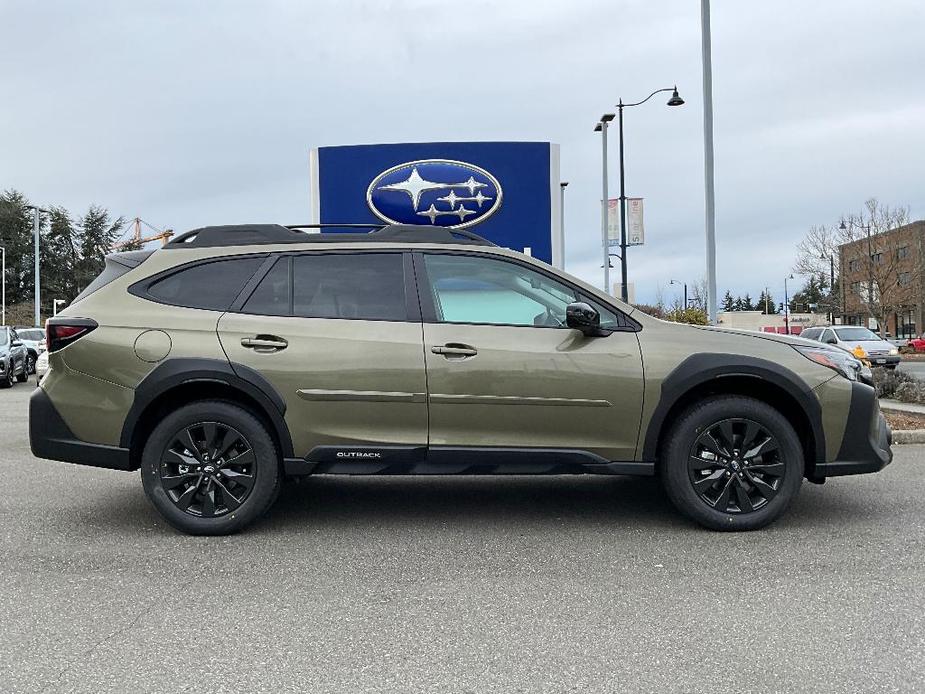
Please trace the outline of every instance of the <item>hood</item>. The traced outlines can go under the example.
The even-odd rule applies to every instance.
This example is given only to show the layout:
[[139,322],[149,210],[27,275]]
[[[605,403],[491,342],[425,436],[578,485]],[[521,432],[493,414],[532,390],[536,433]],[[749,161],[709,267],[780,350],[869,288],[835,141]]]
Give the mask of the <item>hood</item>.
[[884,340],[868,340],[858,341],[842,340],[839,346],[852,350],[856,349],[859,345],[865,352],[888,352],[893,349],[896,349],[896,345]]
[[796,346],[820,347],[821,343],[816,341],[798,337],[799,336],[763,332],[731,328],[726,328],[718,326],[692,326],[698,329],[714,332],[725,333],[733,335],[743,336]]

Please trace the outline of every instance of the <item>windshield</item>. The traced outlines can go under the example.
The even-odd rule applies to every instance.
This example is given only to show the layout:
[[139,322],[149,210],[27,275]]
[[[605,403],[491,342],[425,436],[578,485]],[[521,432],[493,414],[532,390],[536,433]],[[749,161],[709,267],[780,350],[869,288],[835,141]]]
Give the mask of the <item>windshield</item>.
[[44,331],[37,329],[29,329],[27,330],[18,330],[18,334],[21,339],[32,341],[40,341],[44,336]]
[[862,327],[852,327],[848,328],[840,328],[835,331],[842,341],[881,341],[881,338],[870,330]]

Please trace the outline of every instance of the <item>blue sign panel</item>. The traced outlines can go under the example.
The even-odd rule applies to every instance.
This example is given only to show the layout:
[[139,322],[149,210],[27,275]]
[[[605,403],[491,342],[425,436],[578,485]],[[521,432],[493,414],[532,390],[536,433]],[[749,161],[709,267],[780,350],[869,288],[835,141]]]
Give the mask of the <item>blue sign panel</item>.
[[468,228],[500,245],[526,252],[547,262],[561,265],[561,251],[559,223],[559,191],[558,146],[547,143],[498,143],[425,143],[323,147],[312,151],[312,199],[313,221],[328,223],[390,223],[413,224],[459,229]]

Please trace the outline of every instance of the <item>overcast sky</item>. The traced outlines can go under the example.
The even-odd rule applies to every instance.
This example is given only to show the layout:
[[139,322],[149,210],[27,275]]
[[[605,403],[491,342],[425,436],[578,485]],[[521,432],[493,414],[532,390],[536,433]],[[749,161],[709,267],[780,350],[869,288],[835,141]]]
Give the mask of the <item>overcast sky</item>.
[[[317,145],[441,140],[547,140],[561,144],[562,178],[570,181],[566,201],[567,270],[600,285],[600,141],[593,124],[620,98],[637,101],[655,89],[677,83],[687,105],[671,109],[658,99],[626,112],[627,194],[646,198],[647,244],[630,251],[630,280],[636,283],[639,300],[652,301],[660,284],[668,301],[676,294],[670,278],[695,282],[704,275],[702,100],[699,7],[698,1],[428,1],[74,2],[0,0],[0,188],[17,188],[39,204],[61,204],[78,213],[91,202],[180,231],[209,223],[308,220],[308,150]],[[781,296],[783,278],[791,269],[795,244],[810,225],[836,221],[874,195],[889,205],[909,205],[916,220],[925,216],[925,3],[915,0],[871,3],[842,0],[752,2],[713,0],[713,10],[718,290],[758,294],[765,285]]]

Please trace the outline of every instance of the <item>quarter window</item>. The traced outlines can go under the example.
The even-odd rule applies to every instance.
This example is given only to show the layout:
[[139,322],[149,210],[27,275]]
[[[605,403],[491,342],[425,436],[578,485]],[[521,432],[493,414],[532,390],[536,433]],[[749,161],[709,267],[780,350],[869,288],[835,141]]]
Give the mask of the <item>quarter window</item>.
[[566,306],[575,301],[582,300],[592,304],[601,313],[601,327],[614,328],[619,326],[617,315],[579,294],[571,288],[525,266],[497,259],[458,255],[444,255],[426,254],[424,258],[437,320],[448,323],[472,323],[540,327],[564,327],[566,320]]
[[148,287],[147,292],[152,298],[167,304],[193,308],[226,311],[240,291],[264,261],[266,257],[248,257],[222,260],[200,264],[181,270],[155,282]]
[[260,315],[283,316],[291,315],[291,293],[290,258],[286,257],[279,259],[261,281],[259,285],[243,306],[243,312]]

